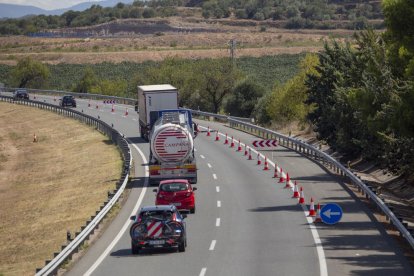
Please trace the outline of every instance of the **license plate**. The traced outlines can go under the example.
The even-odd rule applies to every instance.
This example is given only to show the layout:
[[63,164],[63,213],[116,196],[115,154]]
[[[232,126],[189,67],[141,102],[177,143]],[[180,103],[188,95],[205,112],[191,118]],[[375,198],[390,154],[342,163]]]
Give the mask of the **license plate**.
[[177,203],[171,203],[172,205],[177,206],[181,206],[181,203],[179,202]]
[[162,245],[166,242],[163,240],[150,240],[149,243],[151,245]]

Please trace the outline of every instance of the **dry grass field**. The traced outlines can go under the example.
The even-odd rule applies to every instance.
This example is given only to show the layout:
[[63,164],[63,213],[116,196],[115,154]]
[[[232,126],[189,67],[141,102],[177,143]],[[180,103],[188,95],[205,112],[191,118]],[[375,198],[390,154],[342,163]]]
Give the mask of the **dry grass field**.
[[[76,64],[110,62],[118,63],[123,61],[140,62],[147,60],[159,61],[168,57],[195,58],[220,57],[229,56],[229,41],[235,39],[237,43],[236,50],[236,57],[251,56],[255,57],[268,55],[289,54],[295,54],[303,52],[314,52],[321,49],[324,41],[332,38],[341,39],[350,39],[354,31],[342,30],[288,30],[270,26],[246,25],[239,25],[231,26],[219,21],[207,23],[194,20],[190,21],[182,18],[170,18],[166,19],[138,20],[125,20],[113,23],[120,29],[142,31],[142,33],[121,33],[109,36],[98,36],[87,38],[38,38],[18,36],[12,37],[0,37],[0,63],[14,65],[21,58],[29,55],[36,59],[49,64],[66,63]],[[103,26],[91,27],[92,28],[105,28]]]
[[[53,257],[52,253],[59,250],[61,245],[65,243],[67,229],[72,232],[79,231],[81,226],[93,215],[107,196],[107,191],[115,189],[115,183],[121,173],[122,160],[115,146],[109,145],[106,137],[93,129],[76,121],[34,108],[4,103],[0,103],[0,244],[0,275],[33,275],[37,267],[42,267],[46,259]],[[33,133],[37,134],[38,142],[33,142]]]

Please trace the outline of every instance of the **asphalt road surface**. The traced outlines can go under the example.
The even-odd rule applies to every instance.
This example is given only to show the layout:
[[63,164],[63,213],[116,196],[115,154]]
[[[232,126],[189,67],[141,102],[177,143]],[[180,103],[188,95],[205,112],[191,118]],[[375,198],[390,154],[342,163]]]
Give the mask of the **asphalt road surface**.
[[[188,214],[187,223],[188,246],[185,253],[178,253],[168,250],[145,250],[141,255],[132,255],[130,250],[129,217],[140,206],[154,204],[155,195],[152,191],[153,187],[146,187],[145,159],[149,153],[149,145],[139,138],[138,115],[130,106],[126,117],[126,106],[114,105],[115,112],[111,112],[112,106],[93,102],[89,108],[88,101],[79,99],[77,109],[111,124],[130,140],[137,176],[133,183],[133,188],[127,202],[113,222],[98,241],[90,247],[84,257],[69,271],[67,275],[414,275],[414,270],[393,238],[387,235],[382,225],[378,223],[365,204],[359,201],[340,180],[326,171],[323,167],[293,151],[280,147],[272,153],[265,152],[271,165],[268,171],[263,170],[263,165],[257,165],[256,154],[248,161],[243,152],[236,152],[238,139],[250,146],[255,137],[232,129],[220,123],[198,121],[201,125],[236,138],[236,148],[224,144],[224,138],[220,135],[220,141],[215,141],[215,134],[208,136],[202,131],[195,140],[198,169],[198,179],[196,195],[196,214]],[[316,203],[338,202],[344,212],[342,219],[337,225],[312,224],[297,199],[292,198],[292,191],[273,178],[273,162],[278,165],[303,187],[307,205],[312,195]],[[53,98],[40,96],[40,100],[54,102]]]

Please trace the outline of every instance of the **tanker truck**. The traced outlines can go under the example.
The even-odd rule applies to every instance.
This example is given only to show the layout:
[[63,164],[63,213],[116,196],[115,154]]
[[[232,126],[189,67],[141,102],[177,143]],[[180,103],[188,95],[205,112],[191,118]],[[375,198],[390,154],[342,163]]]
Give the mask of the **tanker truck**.
[[193,183],[197,183],[197,173],[196,160],[194,152],[194,139],[196,135],[193,130],[193,126],[191,112],[185,109],[177,110],[163,110],[151,112],[151,118],[156,122],[151,126],[150,139],[150,151],[149,176],[150,184],[157,184],[161,181],[167,179],[186,179]]
[[194,126],[190,110],[184,109],[178,109],[177,97],[178,93],[177,89],[170,85],[149,85],[138,87],[138,99],[141,137],[148,139],[150,144],[149,169],[149,185],[157,185],[160,181],[168,179],[186,179],[193,183],[197,183],[197,173],[196,160],[194,152],[194,140],[198,133],[194,131]]

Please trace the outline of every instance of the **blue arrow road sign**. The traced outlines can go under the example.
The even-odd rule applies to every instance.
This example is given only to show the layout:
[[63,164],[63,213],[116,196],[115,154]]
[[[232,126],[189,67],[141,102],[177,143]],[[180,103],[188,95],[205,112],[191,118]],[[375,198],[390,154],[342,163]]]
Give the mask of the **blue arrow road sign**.
[[320,212],[321,220],[326,224],[335,224],[339,222],[341,220],[342,216],[343,213],[341,207],[337,204],[333,203],[329,203],[325,205],[324,205]]

